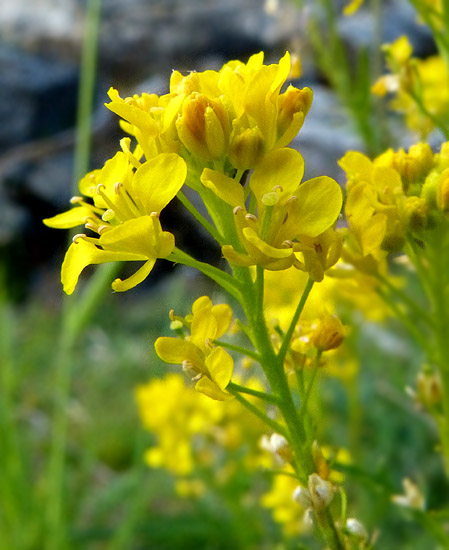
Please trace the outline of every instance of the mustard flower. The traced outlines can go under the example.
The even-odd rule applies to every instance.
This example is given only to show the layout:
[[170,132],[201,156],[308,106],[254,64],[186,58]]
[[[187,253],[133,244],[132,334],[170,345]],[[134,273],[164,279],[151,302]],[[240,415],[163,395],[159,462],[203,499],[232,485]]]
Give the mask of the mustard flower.
[[[130,162],[129,142],[125,141],[123,145],[125,150],[117,153],[113,158],[107,161],[102,169],[91,172],[82,179],[79,185],[81,193],[85,196],[74,197],[71,201],[74,206],[71,210],[43,221],[47,226],[57,228],[69,228],[84,224],[86,229],[98,235],[94,237],[83,234],[76,235],[66,254],[61,271],[61,280],[66,293],[71,294],[74,290],[81,272],[88,265],[116,261],[143,261],[144,263],[135,273],[126,280],[117,279],[111,284],[114,291],[126,291],[143,281],[151,271],[157,259],[168,257],[175,247],[174,237],[171,233],[163,231],[159,219],[160,212],[175,196],[183,184],[186,176],[186,164],[180,157],[172,153],[163,153],[142,164],[134,157],[134,163]],[[139,167],[134,170],[135,163]]]
[[206,295],[197,299],[192,306],[192,314],[183,321],[190,329],[190,336],[184,340],[171,337],[161,337],[156,340],[155,347],[158,356],[167,363],[182,364],[185,371],[191,373],[196,381],[195,389],[216,400],[224,400],[232,397],[225,390],[231,379],[234,365],[232,357],[220,346],[214,346],[213,341],[221,337],[228,329],[232,319],[232,309],[226,304],[213,305],[211,300]]
[[269,270],[283,270],[293,265],[308,272],[317,280],[321,280],[325,269],[337,261],[340,248],[335,244],[338,238],[331,229],[339,215],[342,203],[342,193],[338,184],[331,178],[323,176],[300,183],[304,172],[304,162],[299,152],[288,148],[279,148],[268,153],[255,169],[250,179],[249,186],[256,200],[257,210],[257,217],[246,210],[243,188],[238,182],[217,171],[205,169],[201,177],[202,183],[233,208],[236,226],[240,240],[240,250],[230,244],[224,245],[222,249],[223,254],[230,263],[243,266],[260,265]]

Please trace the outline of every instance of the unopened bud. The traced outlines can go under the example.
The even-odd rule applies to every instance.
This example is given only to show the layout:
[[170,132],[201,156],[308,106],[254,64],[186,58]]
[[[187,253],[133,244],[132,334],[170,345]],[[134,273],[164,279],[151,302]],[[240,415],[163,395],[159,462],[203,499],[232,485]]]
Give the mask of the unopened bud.
[[338,317],[334,315],[327,315],[327,316],[319,320],[316,326],[309,336],[310,343],[319,350],[324,351],[335,349],[340,346],[344,338],[345,329],[343,325]]
[[252,128],[247,128],[239,131],[235,128],[232,134],[229,152],[229,160],[234,167],[240,170],[253,169],[262,158],[265,151],[265,146],[262,134],[258,127],[254,127]]
[[436,201],[438,209],[446,213],[449,212],[449,169],[446,169],[441,175],[437,185],[436,192]]
[[293,496],[293,500],[299,504],[303,508],[306,510],[313,508],[313,502],[309,490],[299,485],[294,491]]
[[413,232],[420,231],[426,228],[428,223],[429,206],[424,198],[415,196],[411,196],[406,198],[404,210],[405,224],[408,229]]
[[314,473],[309,476],[308,483],[308,487],[312,502],[314,511],[320,511],[327,507],[333,499],[334,495],[334,489],[333,485],[329,482],[321,478],[318,474]]
[[362,523],[358,520],[354,518],[348,518],[346,522],[346,528],[349,534],[355,538],[362,540],[368,540],[368,533],[366,529]]

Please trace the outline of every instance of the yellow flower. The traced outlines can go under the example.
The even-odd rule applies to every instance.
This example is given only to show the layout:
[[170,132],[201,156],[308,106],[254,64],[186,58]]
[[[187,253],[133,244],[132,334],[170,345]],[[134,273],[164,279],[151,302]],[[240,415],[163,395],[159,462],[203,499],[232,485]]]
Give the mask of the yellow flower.
[[192,307],[192,314],[185,321],[190,327],[190,339],[180,339],[169,337],[161,337],[156,340],[155,347],[158,356],[167,363],[182,364],[185,370],[192,373],[196,382],[195,389],[216,400],[224,400],[232,397],[225,390],[232,377],[234,363],[232,357],[220,346],[214,346],[213,341],[223,335],[228,329],[232,319],[232,310],[227,304],[213,305],[209,297],[203,296],[195,301]]
[[157,258],[167,258],[175,247],[173,234],[162,230],[159,219],[160,212],[175,196],[183,184],[186,176],[186,164],[179,156],[169,153],[160,154],[140,166],[134,172],[134,167],[130,160],[130,152],[125,148],[125,152],[119,152],[105,164],[101,170],[95,170],[83,178],[80,183],[80,191],[88,198],[74,197],[71,202],[76,206],[67,212],[43,221],[48,227],[69,228],[84,224],[87,229],[98,234],[98,238],[82,234],[76,235],[66,254],[61,273],[61,279],[66,293],[71,294],[74,290],[81,272],[88,265],[116,261],[144,261],[143,266],[125,281],[116,278],[111,287],[117,291],[124,291],[134,287],[145,279],[152,269]]
[[[230,263],[247,266],[260,265],[269,270],[283,270],[293,265],[314,274],[317,250],[326,251],[326,262],[321,257],[319,263],[324,261],[324,266],[317,278],[322,278],[322,271],[328,267],[330,256],[333,263],[339,258],[330,251],[331,244],[330,229],[335,223],[342,205],[342,193],[340,187],[333,179],[323,176],[300,183],[304,170],[304,162],[300,153],[292,149],[282,148],[269,152],[255,169],[250,179],[249,186],[256,200],[257,217],[246,210],[243,189],[239,183],[221,173],[206,168],[203,172],[201,182],[234,209],[236,227],[240,238],[240,250],[230,244],[223,246],[222,253]],[[296,252],[303,255],[304,263],[297,258]],[[331,247],[333,251],[339,247]],[[315,244],[321,241],[320,246]]]

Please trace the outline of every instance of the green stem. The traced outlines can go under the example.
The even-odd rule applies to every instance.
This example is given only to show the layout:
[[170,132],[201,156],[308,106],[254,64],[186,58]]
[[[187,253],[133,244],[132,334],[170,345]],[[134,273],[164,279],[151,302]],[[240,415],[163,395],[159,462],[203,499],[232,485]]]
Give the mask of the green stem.
[[286,333],[282,344],[280,349],[278,353],[278,360],[283,364],[286,355],[296,326],[303,310],[306,302],[314,283],[314,282],[309,276],[309,278],[292,319],[289,327]]
[[234,383],[230,382],[226,389],[229,391],[243,393],[257,397],[260,399],[272,404],[279,405],[279,401],[277,397],[273,395],[260,391],[250,388]]
[[280,424],[270,418],[263,412],[258,408],[246,399],[236,390],[229,384],[226,389],[246,408],[253,414],[260,419],[271,428],[274,432],[287,437],[287,434],[284,427]]
[[415,302],[404,292],[399,288],[395,287],[387,278],[378,273],[376,276],[381,282],[384,285],[388,288],[388,290],[408,306],[409,308],[414,314],[417,319],[421,319],[425,321],[429,326],[434,326],[434,322],[432,318],[428,315],[426,311],[422,308]]
[[261,358],[257,353],[241,346],[218,340],[214,340],[214,344],[238,353],[249,357],[260,363]]
[[179,190],[177,197],[183,205],[188,211],[206,230],[217,242],[221,245],[225,244],[224,238],[220,234],[214,226],[201,214],[183,193]]
[[241,291],[240,286],[236,280],[236,279],[227,273],[209,264],[195,259],[185,252],[176,247],[167,259],[176,263],[179,263],[194,268],[198,270],[218,284],[229,294],[234,297],[237,301],[241,302]]

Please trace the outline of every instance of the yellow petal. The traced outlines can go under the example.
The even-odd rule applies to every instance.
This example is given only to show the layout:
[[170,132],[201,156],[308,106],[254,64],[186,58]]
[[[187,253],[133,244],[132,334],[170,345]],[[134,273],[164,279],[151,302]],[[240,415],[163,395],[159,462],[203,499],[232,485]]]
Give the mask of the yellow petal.
[[84,225],[87,217],[92,216],[92,209],[88,207],[84,206],[77,206],[67,211],[50,218],[44,219],[43,222],[46,226],[53,228],[63,229],[75,227],[80,225]]
[[146,262],[131,276],[124,280],[119,279],[115,279],[112,284],[112,290],[119,292],[123,292],[135,287],[143,281],[149,274],[154,266],[156,259],[153,259]]
[[243,233],[246,239],[256,248],[264,255],[270,258],[279,259],[286,258],[293,255],[293,248],[277,248],[270,245],[261,239],[259,237],[253,229],[249,228],[244,228]]
[[221,347],[214,347],[205,360],[206,366],[210,374],[211,379],[216,383],[221,390],[225,389],[231,379],[234,366],[233,358]]
[[242,186],[240,183],[220,172],[205,168],[202,173],[201,180],[204,186],[210,189],[220,198],[232,207],[239,206],[244,207],[244,191]]
[[163,153],[151,159],[143,164],[136,172],[134,176],[132,194],[138,198],[146,213],[159,212],[174,198],[184,183],[187,173],[186,163],[183,159],[174,153]]
[[195,300],[195,301],[192,306],[192,312],[194,315],[204,308],[211,309],[213,304],[212,303],[211,299],[207,296],[202,296]]
[[114,261],[141,260],[146,258],[130,253],[127,254],[122,252],[105,251],[100,249],[91,242],[87,242],[80,238],[75,242],[71,244],[66,254],[61,271],[61,280],[65,292],[69,295],[73,293],[81,273],[87,265],[104,263]]
[[150,113],[146,112],[135,105],[124,100],[119,96],[118,91],[112,88],[107,92],[112,102],[104,104],[106,107],[119,116],[133,125],[145,131],[148,136],[155,136],[157,133],[157,125]]
[[297,200],[292,206],[290,214],[292,221],[297,222],[297,232],[295,236],[304,235],[311,237],[315,237],[319,235],[335,223],[341,211],[343,200],[342,191],[338,183],[334,180],[326,176],[321,176],[309,180],[301,184],[296,194]]
[[203,372],[205,371],[203,355],[200,349],[190,341],[169,337],[159,337],[155,343],[155,349],[158,356],[165,362],[175,364],[181,364],[185,361],[190,362],[195,370],[199,372]]
[[[137,255],[141,257],[140,259],[156,259],[159,255],[158,238],[161,233],[159,219],[149,216],[142,216],[138,218],[131,219],[117,226],[102,234],[99,239],[99,244],[106,250],[117,252],[129,252]],[[172,235],[171,243],[174,248],[174,238]]]
[[283,148],[274,150],[267,154],[254,170],[250,180],[250,186],[260,206],[263,196],[271,192],[276,186],[280,186],[279,203],[281,206],[291,196],[295,193],[300,183],[304,173],[304,161],[300,153],[290,148]]
[[232,395],[224,392],[218,387],[216,383],[211,380],[206,376],[203,376],[197,383],[194,389],[200,392],[215,400],[224,401],[232,398]]
[[215,339],[217,332],[217,322],[210,309],[205,308],[194,314],[191,323],[191,341],[203,351],[207,353],[208,349],[209,341],[211,342]]
[[217,322],[217,329],[215,338],[220,338],[228,329],[232,320],[233,313],[231,307],[227,304],[218,304],[213,306],[211,311]]

